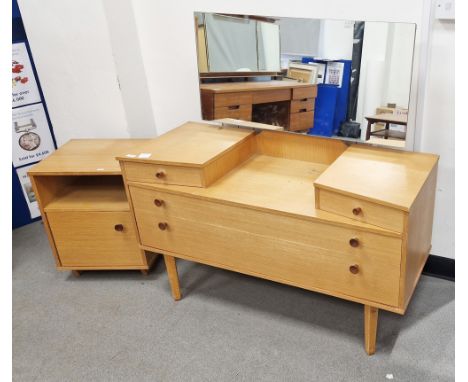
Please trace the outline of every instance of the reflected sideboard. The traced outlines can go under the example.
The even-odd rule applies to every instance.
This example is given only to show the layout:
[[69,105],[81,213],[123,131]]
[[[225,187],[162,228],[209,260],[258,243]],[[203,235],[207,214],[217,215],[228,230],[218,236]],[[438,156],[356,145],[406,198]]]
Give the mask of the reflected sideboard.
[[[286,104],[286,118],[281,126],[290,131],[304,131],[313,127],[314,120],[315,100],[317,96],[317,85],[284,80],[273,80],[271,81],[218,83],[204,84],[200,85],[202,109],[202,115],[204,120],[215,120],[229,118],[247,121],[252,121],[255,105],[281,103]],[[267,121],[259,120],[257,122],[269,123]]]

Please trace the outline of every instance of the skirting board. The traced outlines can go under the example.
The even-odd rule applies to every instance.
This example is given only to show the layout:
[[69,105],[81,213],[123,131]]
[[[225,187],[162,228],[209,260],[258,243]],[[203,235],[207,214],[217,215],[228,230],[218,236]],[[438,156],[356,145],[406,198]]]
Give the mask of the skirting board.
[[423,269],[423,274],[444,279],[452,281],[455,281],[455,259],[448,258],[434,255],[429,255],[426,263]]

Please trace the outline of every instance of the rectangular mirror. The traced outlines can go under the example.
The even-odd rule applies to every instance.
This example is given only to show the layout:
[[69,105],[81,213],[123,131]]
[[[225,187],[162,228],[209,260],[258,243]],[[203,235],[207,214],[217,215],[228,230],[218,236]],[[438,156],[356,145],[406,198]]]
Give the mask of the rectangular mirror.
[[259,126],[302,133],[404,148],[406,136],[416,25],[409,23],[377,22],[345,20],[311,19],[206,13],[195,12],[196,33],[202,114],[204,120],[221,120],[226,123],[252,122]]

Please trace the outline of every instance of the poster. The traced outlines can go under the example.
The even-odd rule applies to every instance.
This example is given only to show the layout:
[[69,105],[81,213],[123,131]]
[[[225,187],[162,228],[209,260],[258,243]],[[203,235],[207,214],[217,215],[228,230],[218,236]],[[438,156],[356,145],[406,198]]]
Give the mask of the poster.
[[27,173],[32,166],[32,165],[23,167],[16,170],[21,186],[26,202],[27,202],[31,217],[33,219],[40,216],[40,212],[38,204],[36,200],[35,194],[34,194],[31,182]]
[[338,85],[339,89],[340,87],[341,89],[344,70],[344,63],[342,62],[328,62],[327,66],[326,79],[325,83],[327,84]]
[[12,45],[12,108],[29,104],[40,102],[41,100],[39,91],[33,71],[32,66],[26,46],[24,42],[20,43],[16,43]]
[[53,141],[43,105],[42,103],[18,108],[12,110],[12,159],[14,167],[24,166],[24,165],[39,161],[43,159],[55,150]]

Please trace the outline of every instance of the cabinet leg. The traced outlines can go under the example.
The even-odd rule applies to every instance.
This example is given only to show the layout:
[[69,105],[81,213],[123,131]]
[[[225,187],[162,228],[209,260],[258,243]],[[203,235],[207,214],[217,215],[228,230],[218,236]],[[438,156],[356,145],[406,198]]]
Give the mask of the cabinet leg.
[[164,254],[164,259],[168,276],[172,294],[173,298],[177,301],[181,299],[181,295],[177,270],[175,258],[173,256],[165,255]]
[[378,308],[372,307],[373,306],[364,305],[364,331],[365,349],[368,355],[374,354],[376,349],[376,341],[378,318]]
[[148,276],[149,272],[149,270],[141,269],[140,271],[142,275],[147,276]]
[[72,270],[71,272],[74,277],[79,277],[81,274],[81,272],[77,270]]

